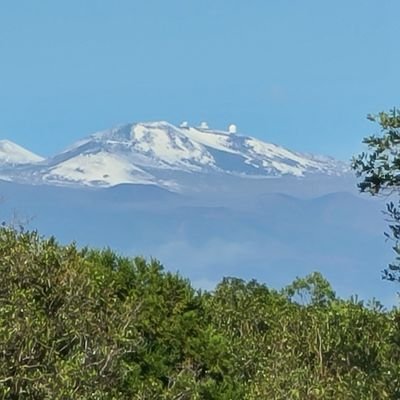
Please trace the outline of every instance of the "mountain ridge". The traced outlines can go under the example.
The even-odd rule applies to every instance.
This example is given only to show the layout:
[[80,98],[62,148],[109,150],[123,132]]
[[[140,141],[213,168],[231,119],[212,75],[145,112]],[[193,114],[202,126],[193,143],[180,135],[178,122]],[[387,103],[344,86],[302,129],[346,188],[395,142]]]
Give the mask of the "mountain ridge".
[[[245,178],[266,178],[288,176],[302,178],[315,174],[338,176],[346,174],[348,170],[347,164],[329,157],[306,154],[292,151],[280,146],[234,132],[210,129],[206,124],[201,127],[194,127],[187,125],[178,127],[164,121],[125,124],[94,133],[76,142],[61,152],[46,159],[31,156],[24,162],[20,162],[17,167],[9,168],[9,164],[0,165],[0,175],[2,179],[25,183],[75,186],[108,187],[120,184],[149,184],[179,191],[180,183],[174,172],[233,175]],[[163,171],[169,171],[172,179],[163,179]]]
[[39,162],[44,160],[44,158],[11,141],[3,138],[0,142],[0,165],[3,164],[17,165],[35,163]]

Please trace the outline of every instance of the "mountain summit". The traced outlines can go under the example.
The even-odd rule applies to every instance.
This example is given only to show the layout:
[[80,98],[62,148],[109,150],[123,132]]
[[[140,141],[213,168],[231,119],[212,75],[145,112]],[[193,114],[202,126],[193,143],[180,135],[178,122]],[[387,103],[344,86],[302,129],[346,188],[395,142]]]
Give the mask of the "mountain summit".
[[0,165],[18,165],[35,163],[44,160],[43,158],[10,141],[8,140],[0,140]]
[[322,157],[294,152],[280,146],[236,133],[236,126],[231,126],[228,131],[212,130],[204,123],[199,127],[192,127],[184,123],[179,127],[166,122],[135,123],[120,126],[111,129],[95,133],[84,139],[79,141],[61,153],[40,163],[13,169],[2,168],[2,175],[16,181],[62,185],[105,187],[126,183],[137,184],[154,184],[170,188],[179,185],[177,175],[182,174],[225,174],[243,177],[273,177],[288,176],[303,177],[314,174],[336,176],[344,174],[347,169],[345,164],[328,157]]

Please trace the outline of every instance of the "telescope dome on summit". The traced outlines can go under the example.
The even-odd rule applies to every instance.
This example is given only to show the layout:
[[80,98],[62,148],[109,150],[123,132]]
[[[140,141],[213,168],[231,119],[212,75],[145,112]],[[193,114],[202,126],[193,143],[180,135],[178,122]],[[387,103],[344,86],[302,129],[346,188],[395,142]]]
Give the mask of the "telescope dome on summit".
[[207,122],[203,121],[203,123],[202,121],[199,127],[201,129],[209,129],[209,126]]
[[236,134],[237,132],[237,126],[234,124],[230,124],[228,128],[228,132],[231,134]]

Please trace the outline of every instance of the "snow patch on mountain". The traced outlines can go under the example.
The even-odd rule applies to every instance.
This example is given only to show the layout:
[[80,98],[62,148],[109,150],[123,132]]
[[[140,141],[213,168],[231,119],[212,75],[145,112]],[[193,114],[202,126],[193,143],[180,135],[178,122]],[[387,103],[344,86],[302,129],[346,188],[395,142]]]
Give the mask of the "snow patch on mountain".
[[170,167],[180,167],[191,170],[199,170],[201,166],[210,166],[214,164],[213,158],[200,143],[192,140],[180,130],[172,125],[164,122],[160,123],[137,124],[132,126],[131,133],[131,139],[133,142],[133,146],[136,151],[157,160],[161,166]]
[[245,140],[251,156],[248,159],[249,163],[253,160],[261,161],[263,167],[268,168],[272,168],[284,174],[290,174],[296,176],[302,176],[308,172],[336,172],[324,162],[318,161],[312,158],[286,149],[271,143],[266,143],[253,138],[250,138]]
[[41,157],[14,143],[8,140],[0,140],[0,164],[7,164],[16,165],[34,163],[39,162],[45,159]]
[[230,141],[230,134],[226,132],[216,131],[210,131],[197,129],[192,127],[187,127],[189,128],[183,130],[183,133],[194,141],[195,141],[205,146],[213,148],[217,150],[235,154],[239,154],[240,152],[232,148]]
[[93,154],[80,154],[56,165],[50,168],[48,172],[43,175],[43,179],[48,182],[55,183],[65,182],[76,183],[89,186],[93,185],[100,186],[111,186],[123,183],[145,184],[154,183],[153,177],[141,169],[132,164],[127,160],[117,155],[104,152],[100,152]]

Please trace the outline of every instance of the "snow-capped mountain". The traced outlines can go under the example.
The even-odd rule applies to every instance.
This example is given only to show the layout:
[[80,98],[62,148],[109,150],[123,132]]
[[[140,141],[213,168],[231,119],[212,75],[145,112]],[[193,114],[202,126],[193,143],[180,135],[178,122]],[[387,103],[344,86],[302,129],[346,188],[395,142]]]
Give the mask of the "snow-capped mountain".
[[45,159],[41,157],[14,143],[10,141],[6,140],[0,140],[0,165],[18,165],[29,164],[39,162]]
[[[358,195],[355,179],[344,164],[332,159],[299,153],[237,133],[186,126],[177,127],[165,122],[131,124],[92,134],[56,155],[45,160],[9,142],[0,142],[0,194],[2,199],[1,220],[24,225],[45,235],[54,235],[64,243],[75,241],[81,246],[112,247],[126,254],[139,254],[160,259],[168,269],[179,271],[203,288],[210,288],[224,276],[236,276],[246,279],[257,279],[279,287],[316,269],[323,272],[342,294],[355,290],[361,294],[382,297],[388,290],[379,286],[379,271],[375,266],[386,265],[391,259],[390,248],[380,238],[386,227],[380,211],[384,206],[382,199],[367,199]],[[343,284],[344,273],[351,284]]]
[[176,173],[223,174],[245,177],[271,177],[288,176],[303,177],[317,173],[332,176],[343,175],[347,169],[345,164],[327,157],[320,157],[293,152],[275,144],[267,143],[254,138],[225,131],[212,130],[205,126],[198,128],[187,126],[177,127],[167,122],[150,122],[129,124],[96,133],[76,143],[61,153],[37,164],[40,158],[32,158],[33,165],[10,169],[2,168],[1,175],[20,182],[41,183],[60,185],[88,186],[103,187],[126,183],[137,184],[154,184],[172,189],[180,187]]

